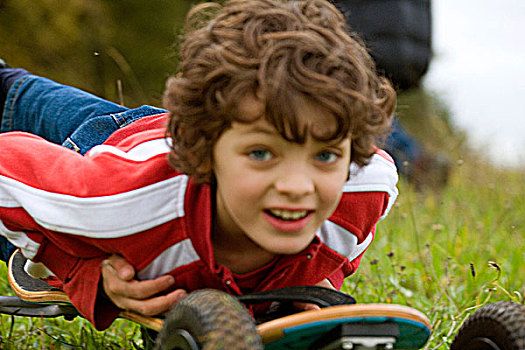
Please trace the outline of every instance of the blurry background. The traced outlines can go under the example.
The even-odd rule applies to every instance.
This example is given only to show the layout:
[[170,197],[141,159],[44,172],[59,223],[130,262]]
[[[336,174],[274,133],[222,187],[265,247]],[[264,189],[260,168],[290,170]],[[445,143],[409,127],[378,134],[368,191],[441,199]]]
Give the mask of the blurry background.
[[481,2],[474,0],[433,0],[433,37],[434,57],[424,81],[425,89],[433,92],[446,103],[450,111],[453,123],[468,131],[469,142],[497,164],[516,167],[525,165],[525,111],[524,107],[525,95],[525,41],[522,36],[525,31],[525,0],[488,0]]
[[[432,49],[434,54],[428,71],[419,88],[410,89],[400,94],[398,114],[404,126],[432,151],[445,151],[453,162],[461,158],[472,148],[479,150],[480,157],[499,165],[518,167],[525,165],[525,113],[520,104],[525,97],[525,41],[520,38],[525,29],[525,2],[521,0],[486,0],[481,4],[475,0],[432,0]],[[173,45],[179,33],[182,21],[192,2],[188,0],[111,1],[107,0],[0,0],[0,56],[13,66],[25,68],[37,74],[46,76],[63,83],[73,85],[131,107],[143,104],[160,105],[160,98],[166,78],[176,69],[176,57]]]
[[0,0],[0,56],[13,67],[21,67],[63,83],[73,85],[118,102],[117,81],[122,81],[125,105],[132,107],[146,103],[158,105],[164,82],[170,73],[174,71],[176,64],[173,55],[172,45],[191,2],[184,0],[152,0],[144,1],[122,0],[117,1],[103,0],[44,0],[40,1],[24,0]]

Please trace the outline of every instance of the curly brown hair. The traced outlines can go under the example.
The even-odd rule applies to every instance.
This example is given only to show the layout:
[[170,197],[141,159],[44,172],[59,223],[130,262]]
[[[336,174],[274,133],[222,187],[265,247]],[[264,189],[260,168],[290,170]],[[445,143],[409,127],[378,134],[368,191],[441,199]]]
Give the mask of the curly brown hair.
[[[216,11],[216,15],[203,26],[187,33],[185,41],[181,48],[181,60],[178,74],[167,81],[163,102],[170,113],[168,132],[174,141],[169,157],[170,164],[198,181],[209,180],[213,173],[212,150],[218,138],[233,122],[250,123],[254,118],[240,112],[237,106],[245,96],[255,96],[264,107],[263,115],[287,141],[303,143],[308,135],[325,141],[342,139],[351,136],[351,160],[361,166],[367,164],[378,138],[383,137],[389,129],[396,101],[396,94],[389,82],[376,74],[374,63],[359,39],[350,33],[340,12],[326,0],[279,1],[275,0],[232,0]],[[297,107],[306,101],[331,115],[337,126],[331,135],[315,135],[306,127]],[[211,9],[214,5],[202,5],[188,15],[190,19],[197,13]]]

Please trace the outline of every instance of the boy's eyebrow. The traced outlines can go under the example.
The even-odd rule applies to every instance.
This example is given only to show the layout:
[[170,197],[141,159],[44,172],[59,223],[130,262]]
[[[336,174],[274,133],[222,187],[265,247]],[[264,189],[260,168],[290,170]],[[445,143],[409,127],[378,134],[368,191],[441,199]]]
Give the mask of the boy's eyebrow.
[[271,135],[275,135],[279,133],[274,129],[269,127],[268,127],[257,125],[258,126],[254,126],[246,132],[246,134],[259,133],[260,133]]

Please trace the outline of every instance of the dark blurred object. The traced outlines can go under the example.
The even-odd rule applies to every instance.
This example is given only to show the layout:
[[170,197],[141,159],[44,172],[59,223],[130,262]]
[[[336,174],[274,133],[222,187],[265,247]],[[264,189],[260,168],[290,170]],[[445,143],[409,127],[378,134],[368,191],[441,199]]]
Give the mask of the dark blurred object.
[[395,86],[400,89],[406,89],[418,86],[421,79],[427,71],[432,55],[431,39],[432,35],[431,26],[431,0],[334,0],[334,4],[342,11],[351,29],[359,34],[368,46],[371,55],[375,60],[378,70],[390,78]]
[[[418,87],[422,78],[427,72],[432,57],[431,0],[332,0],[335,5],[343,14],[349,27],[362,38],[375,62],[379,73],[387,76],[398,90],[407,90],[411,88]],[[450,161],[444,153],[434,154],[427,151],[414,136],[407,132],[396,118],[392,126],[392,133],[386,140],[384,147],[393,157],[400,174],[420,189],[425,187],[434,188],[440,188],[446,184],[449,176],[450,168]]]
[[404,177],[418,189],[421,190],[426,187],[435,189],[439,189],[446,185],[450,174],[451,164],[449,157],[443,152],[430,152],[420,145],[418,141],[400,125],[399,121],[396,117],[393,122],[391,134],[387,139],[384,147],[392,156],[400,174]]

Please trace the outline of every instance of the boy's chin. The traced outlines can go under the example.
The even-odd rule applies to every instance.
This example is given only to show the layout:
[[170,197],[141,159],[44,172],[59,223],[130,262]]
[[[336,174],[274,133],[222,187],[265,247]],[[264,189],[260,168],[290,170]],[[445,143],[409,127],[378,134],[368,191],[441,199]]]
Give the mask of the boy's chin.
[[294,244],[284,245],[286,244],[280,245],[276,244],[269,247],[265,247],[264,249],[273,254],[282,255],[291,255],[299,253],[305,249],[311,242],[312,241],[310,241],[305,244]]

